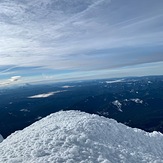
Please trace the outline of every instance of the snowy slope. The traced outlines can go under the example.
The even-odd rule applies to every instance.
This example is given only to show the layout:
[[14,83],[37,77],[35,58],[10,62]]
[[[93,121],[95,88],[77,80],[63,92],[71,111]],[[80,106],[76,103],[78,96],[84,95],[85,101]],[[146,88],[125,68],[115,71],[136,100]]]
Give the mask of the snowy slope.
[[64,163],[62,162],[71,163],[79,163],[77,162],[86,163],[120,163],[118,162],[127,163],[138,163],[142,162],[161,163],[163,159],[163,135],[157,132],[149,133],[143,131],[138,129],[133,129],[126,126],[122,124],[118,123],[114,120],[106,118],[77,111],[60,111],[62,112],[55,113],[37,122],[21,131],[16,132],[0,143],[0,163]]

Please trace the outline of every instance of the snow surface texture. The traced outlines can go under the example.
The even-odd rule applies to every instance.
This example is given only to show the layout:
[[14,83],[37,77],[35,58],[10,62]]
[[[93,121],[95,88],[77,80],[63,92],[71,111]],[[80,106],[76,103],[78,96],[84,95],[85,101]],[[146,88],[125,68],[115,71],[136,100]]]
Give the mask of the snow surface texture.
[[0,162],[3,163],[64,163],[62,162],[71,163],[138,163],[142,162],[153,163],[161,163],[163,159],[163,134],[156,132],[150,133],[137,129],[133,129],[115,121],[116,120],[109,119],[96,115],[92,115],[85,113],[77,111],[61,111],[42,119],[21,131],[18,131],[14,133],[0,143]]

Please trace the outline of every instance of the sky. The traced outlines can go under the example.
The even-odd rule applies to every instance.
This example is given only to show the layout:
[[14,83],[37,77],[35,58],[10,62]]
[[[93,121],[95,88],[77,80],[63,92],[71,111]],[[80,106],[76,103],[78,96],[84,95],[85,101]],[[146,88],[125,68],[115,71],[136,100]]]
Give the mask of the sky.
[[0,85],[7,85],[16,82],[27,83],[40,81],[45,82],[50,80],[55,82],[69,80],[93,79],[132,76],[157,75],[163,75],[163,0],[84,0],[0,0]]

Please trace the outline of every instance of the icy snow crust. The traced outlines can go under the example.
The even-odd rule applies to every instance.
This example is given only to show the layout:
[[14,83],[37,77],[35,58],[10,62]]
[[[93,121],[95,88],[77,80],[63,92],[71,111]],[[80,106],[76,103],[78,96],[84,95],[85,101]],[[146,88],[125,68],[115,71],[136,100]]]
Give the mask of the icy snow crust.
[[143,131],[138,129],[133,129],[126,126],[122,124],[118,123],[114,120],[101,117],[97,115],[92,115],[85,113],[77,111],[62,111],[53,114],[37,122],[21,131],[16,132],[4,140],[0,144],[0,163],[71,163],[99,163],[139,163],[141,162],[162,163],[163,157],[163,135],[157,132],[149,133]]

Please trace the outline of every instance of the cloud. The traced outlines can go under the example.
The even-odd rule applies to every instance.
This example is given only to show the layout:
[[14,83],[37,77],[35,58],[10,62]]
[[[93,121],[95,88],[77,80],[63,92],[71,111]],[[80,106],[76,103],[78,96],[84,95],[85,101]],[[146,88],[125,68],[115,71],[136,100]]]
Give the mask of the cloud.
[[2,82],[0,82],[0,86],[4,86],[12,84],[20,80],[21,76],[13,76],[9,79],[5,80]]
[[63,91],[58,91],[52,92],[41,94],[30,96],[27,98],[46,98],[53,95],[59,93],[67,91],[65,90],[61,90]]
[[[29,1],[31,0],[22,1],[16,0],[12,1],[10,0],[6,1],[2,0],[0,3],[0,45],[1,43],[0,54],[1,58],[0,62],[0,66],[9,66],[0,72],[1,75],[18,67],[41,67],[42,71],[41,74],[48,69],[56,70],[66,70],[89,71],[104,69],[109,69],[133,65],[163,61],[162,49],[163,39],[163,34],[162,30],[163,26],[163,16],[162,9],[163,1],[158,0],[156,4],[154,0],[134,1],[126,0],[125,2],[114,0],[110,1],[106,0],[90,0],[86,1],[80,0],[61,1],[55,0],[37,0]],[[39,74],[36,68],[33,68],[33,72]],[[24,70],[25,75],[28,70]]]
[[12,83],[13,82],[18,81],[21,77],[22,76],[14,76],[9,79]]
[[15,68],[18,66],[13,66],[11,67],[3,69],[5,70],[0,71],[0,74],[2,74],[14,69]]

